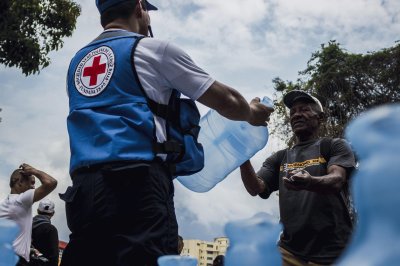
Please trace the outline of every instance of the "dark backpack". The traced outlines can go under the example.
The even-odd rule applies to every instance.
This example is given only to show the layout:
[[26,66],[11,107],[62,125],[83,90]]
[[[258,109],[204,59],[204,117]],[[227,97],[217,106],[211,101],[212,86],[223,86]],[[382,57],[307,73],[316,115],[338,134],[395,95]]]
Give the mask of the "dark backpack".
[[203,169],[204,165],[204,153],[203,146],[197,141],[200,130],[199,121],[200,123],[200,114],[194,101],[190,99],[186,99],[180,98],[180,93],[174,89],[168,104],[168,105],[159,104],[147,97],[147,101],[151,111],[158,116],[166,120],[167,141],[163,143],[155,143],[154,151],[158,153],[167,153],[167,161],[170,166],[172,174],[175,176],[191,175]]
[[[357,221],[357,214],[356,210],[354,206],[353,198],[350,189],[350,180],[348,180],[343,186],[342,190],[340,192],[340,197],[347,210],[348,216],[350,222],[353,227],[356,225]],[[331,150],[330,148],[333,141],[333,139],[331,138],[322,138],[320,145],[320,148],[321,154],[327,162],[328,162],[331,156]],[[286,153],[287,149],[285,149],[278,151],[277,154],[278,161],[282,163],[285,158]]]

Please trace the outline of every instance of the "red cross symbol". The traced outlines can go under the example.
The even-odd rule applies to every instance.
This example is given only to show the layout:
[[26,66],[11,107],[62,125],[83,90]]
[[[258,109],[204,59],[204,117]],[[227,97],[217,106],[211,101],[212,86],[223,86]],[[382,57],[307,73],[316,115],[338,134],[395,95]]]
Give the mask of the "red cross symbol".
[[89,85],[92,86],[97,84],[97,76],[103,73],[105,73],[106,69],[106,65],[105,63],[101,64],[98,63],[100,63],[101,55],[97,56],[93,59],[93,65],[91,66],[85,67],[83,71],[83,77],[90,76],[90,80]]

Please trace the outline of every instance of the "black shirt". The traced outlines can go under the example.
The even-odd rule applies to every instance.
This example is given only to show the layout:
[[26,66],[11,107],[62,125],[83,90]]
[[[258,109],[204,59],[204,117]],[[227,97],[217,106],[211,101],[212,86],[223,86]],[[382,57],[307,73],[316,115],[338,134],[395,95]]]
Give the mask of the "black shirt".
[[58,236],[58,232],[55,226],[51,224],[49,216],[43,215],[38,215],[33,218],[32,237],[32,243],[33,247],[43,254],[45,258],[49,260],[48,266],[57,266],[58,264],[59,251],[58,247],[59,241]]
[[331,264],[337,259],[346,245],[351,234],[352,226],[348,218],[348,213],[340,193],[318,193],[304,190],[298,191],[289,190],[284,186],[282,177],[286,176],[287,172],[296,169],[303,168],[314,176],[322,176],[327,174],[327,168],[332,165],[337,165],[346,168],[350,172],[355,166],[355,159],[350,147],[344,139],[333,139],[330,148],[330,158],[323,158],[320,147],[321,139],[300,143],[286,151],[283,161],[279,161],[277,153],[266,159],[258,174],[266,183],[266,190],[259,195],[263,198],[268,198],[271,192],[279,190],[280,219],[283,225],[283,232],[280,238],[279,245],[302,259],[322,264]]

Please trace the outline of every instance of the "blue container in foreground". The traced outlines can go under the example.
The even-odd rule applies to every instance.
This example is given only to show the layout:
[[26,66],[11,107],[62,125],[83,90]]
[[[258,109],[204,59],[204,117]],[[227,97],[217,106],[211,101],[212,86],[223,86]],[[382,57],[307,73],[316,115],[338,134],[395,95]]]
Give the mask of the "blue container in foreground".
[[369,110],[355,119],[346,129],[346,135],[357,154],[360,167],[352,178],[355,205],[358,212],[358,222],[350,243],[342,256],[336,264],[340,266],[351,266],[355,265],[372,266],[400,266],[400,213],[398,209],[400,202],[400,190],[399,173],[400,157],[399,153],[400,147],[400,104],[390,104]]
[[15,254],[12,245],[12,243],[17,236],[19,231],[19,229],[16,223],[10,220],[2,218],[0,218],[0,266],[9,266],[16,265],[18,258]]
[[171,255],[167,255],[165,256],[159,257],[157,262],[159,266],[196,266],[197,264],[197,259],[193,257],[187,256]]

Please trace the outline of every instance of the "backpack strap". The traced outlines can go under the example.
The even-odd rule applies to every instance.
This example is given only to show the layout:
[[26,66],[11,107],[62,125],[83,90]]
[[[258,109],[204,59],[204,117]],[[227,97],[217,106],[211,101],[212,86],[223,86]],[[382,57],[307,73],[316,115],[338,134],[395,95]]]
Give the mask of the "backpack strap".
[[331,147],[333,140],[332,138],[322,138],[320,144],[320,150],[321,154],[327,162],[328,162],[331,156]]
[[[346,181],[339,193],[340,197],[346,208],[351,225],[354,226],[354,224],[356,220],[356,212],[352,202],[352,196],[350,190],[349,183],[346,179]],[[323,156],[327,163],[331,157],[331,146],[333,142],[333,138],[324,138],[321,140],[320,147],[321,155]]]
[[[158,103],[146,96],[149,108],[152,112],[154,114],[162,118],[166,121],[166,126],[167,128],[171,126],[171,123],[179,127],[179,104],[177,103],[177,99],[179,96],[179,92],[175,88],[172,92],[168,105]],[[184,156],[184,150],[182,144],[174,140],[168,140],[162,143],[155,143],[153,146],[153,150],[157,153],[167,153],[165,154],[175,153],[179,154],[178,159]]]
[[276,153],[278,163],[279,161],[280,163],[279,168],[280,166],[283,162],[285,158],[287,150],[289,149],[287,147],[286,149],[280,150],[277,152]]
[[132,37],[136,36],[137,37],[142,38],[145,36],[141,36],[131,32],[123,30],[114,30],[110,31],[105,31],[103,32],[90,43],[109,38],[118,37]]

